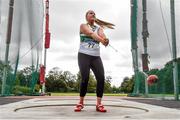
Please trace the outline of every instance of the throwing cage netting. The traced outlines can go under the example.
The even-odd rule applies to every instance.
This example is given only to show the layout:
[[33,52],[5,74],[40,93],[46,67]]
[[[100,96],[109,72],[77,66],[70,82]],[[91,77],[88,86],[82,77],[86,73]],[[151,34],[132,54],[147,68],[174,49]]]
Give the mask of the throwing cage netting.
[[[179,99],[180,83],[180,11],[180,0],[131,0],[131,32],[132,48],[133,64],[135,75],[135,85],[134,90],[132,95],[142,94],[148,97],[157,97],[165,99],[174,98],[177,100]],[[153,83],[149,83],[146,78],[150,75],[155,75],[159,78]]]
[[[0,0],[0,87],[2,87],[2,92],[1,90],[2,95],[9,95],[13,93],[13,90],[17,92],[19,88],[18,86],[23,86],[27,88],[27,93],[34,93],[34,88],[37,82],[39,74],[38,69],[39,71],[39,61],[41,61],[43,45],[43,25],[44,9],[43,0]],[[25,69],[22,75],[21,70]],[[17,78],[17,74],[19,74],[18,76]],[[12,20],[12,25],[11,23]]]

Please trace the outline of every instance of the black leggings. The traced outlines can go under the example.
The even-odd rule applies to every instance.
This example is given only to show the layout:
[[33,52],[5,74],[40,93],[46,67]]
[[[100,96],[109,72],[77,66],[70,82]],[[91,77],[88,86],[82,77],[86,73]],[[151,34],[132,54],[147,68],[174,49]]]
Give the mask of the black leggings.
[[86,95],[88,83],[89,77],[90,69],[93,71],[97,81],[96,91],[97,97],[101,97],[102,99],[104,88],[104,79],[105,81],[104,73],[104,69],[100,56],[92,56],[81,53],[78,53],[78,63],[82,79],[80,86],[80,96],[83,97]]

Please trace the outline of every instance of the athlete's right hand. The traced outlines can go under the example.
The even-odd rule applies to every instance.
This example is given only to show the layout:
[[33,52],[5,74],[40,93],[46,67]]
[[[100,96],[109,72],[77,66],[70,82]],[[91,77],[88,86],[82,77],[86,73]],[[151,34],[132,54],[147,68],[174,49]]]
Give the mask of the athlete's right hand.
[[105,46],[107,46],[109,43],[109,39],[107,38],[105,38],[102,44]]

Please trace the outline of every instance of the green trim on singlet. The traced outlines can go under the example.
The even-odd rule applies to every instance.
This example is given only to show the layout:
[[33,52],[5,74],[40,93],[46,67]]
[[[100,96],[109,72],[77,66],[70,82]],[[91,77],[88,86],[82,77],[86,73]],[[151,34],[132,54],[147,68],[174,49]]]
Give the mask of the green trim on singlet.
[[95,42],[99,44],[99,42],[95,40],[91,37],[89,36],[85,36],[84,34],[80,34],[80,41],[82,42],[86,42],[91,41]]
[[80,34],[80,38],[81,42],[86,42],[90,40],[90,39],[94,39],[92,37],[88,36],[81,36]]
[[[99,44],[99,41],[94,40],[91,36],[87,36],[87,35],[80,32],[80,41],[83,42],[94,42],[98,44]],[[100,29],[96,26],[94,26],[89,28],[93,29],[91,30],[94,32],[98,29]]]

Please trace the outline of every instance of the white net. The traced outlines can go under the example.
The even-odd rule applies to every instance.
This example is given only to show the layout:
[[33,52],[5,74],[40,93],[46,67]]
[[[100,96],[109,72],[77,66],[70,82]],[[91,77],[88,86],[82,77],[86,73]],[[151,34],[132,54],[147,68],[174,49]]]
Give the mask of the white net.
[[[6,82],[8,86],[8,85],[12,87],[14,84],[17,69],[21,69],[26,67],[30,67],[34,66],[34,70],[38,68],[39,61],[42,55],[43,41],[43,29],[44,9],[43,0],[14,0],[12,26],[8,27],[12,27],[11,36],[10,35],[11,38],[8,51],[6,51],[7,46],[6,42],[7,36],[8,24],[9,6],[12,1],[10,0],[0,0],[0,31],[0,52],[1,72],[0,70],[1,75],[0,79],[2,80],[3,70],[3,65],[5,62],[5,56],[8,55],[8,65],[9,67],[7,73],[8,74]],[[28,86],[30,87],[34,84],[33,79],[28,79],[31,81]],[[7,89],[10,88],[10,87],[7,87]]]

